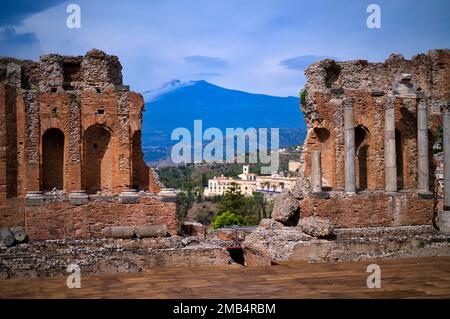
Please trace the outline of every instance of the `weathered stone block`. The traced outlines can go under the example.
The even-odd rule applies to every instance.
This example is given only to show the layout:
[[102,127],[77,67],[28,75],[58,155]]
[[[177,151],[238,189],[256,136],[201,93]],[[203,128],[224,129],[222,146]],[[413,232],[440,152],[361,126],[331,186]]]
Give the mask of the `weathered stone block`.
[[28,192],[25,197],[25,205],[28,206],[40,206],[44,204],[44,197],[42,193],[43,192]]
[[167,229],[166,225],[143,225],[141,226],[136,226],[134,229],[135,234],[137,238],[148,238],[161,237],[165,237],[167,233]]
[[331,235],[334,227],[331,221],[326,219],[310,216],[312,217],[301,218],[299,225],[303,232],[309,235],[316,237],[327,237]]
[[123,192],[118,196],[120,197],[120,201],[124,204],[135,204],[139,203],[140,198],[138,193],[137,190],[130,190],[128,191]]
[[190,222],[186,221],[182,223],[181,227],[181,231],[183,235],[191,236],[195,236],[199,238],[201,240],[205,239],[206,235],[206,227],[200,223],[194,222]]
[[272,213],[272,218],[277,221],[285,225],[296,225],[300,217],[300,214],[298,200],[289,192],[284,192],[278,196],[275,201],[274,206]]
[[86,191],[74,191],[69,194],[69,200],[70,204],[75,206],[84,205],[88,203],[88,195],[84,192]]

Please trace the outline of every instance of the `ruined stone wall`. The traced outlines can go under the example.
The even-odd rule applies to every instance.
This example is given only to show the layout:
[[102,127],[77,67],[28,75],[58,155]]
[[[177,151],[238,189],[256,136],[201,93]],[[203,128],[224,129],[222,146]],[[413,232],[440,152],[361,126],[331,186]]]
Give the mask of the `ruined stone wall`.
[[331,220],[338,227],[376,227],[389,226],[412,225],[432,225],[434,209],[433,200],[419,198],[414,194],[402,194],[398,196],[391,196],[384,194],[381,190],[376,192],[365,192],[355,195],[348,196],[342,193],[332,193],[330,199],[316,198],[307,196],[300,203],[301,217],[317,216]]
[[[86,188],[86,177],[94,174],[88,162],[89,150],[97,146],[94,140],[87,144],[84,138],[88,129],[94,125],[110,133],[110,140],[99,162],[100,178],[105,181],[99,190],[108,193],[118,193],[132,187],[132,166],[135,171],[134,175],[146,176],[139,184],[139,189],[146,190],[152,188],[149,169],[143,162],[141,150],[133,152],[132,134],[141,129],[143,101],[142,96],[122,84],[121,65],[117,58],[96,50],[92,50],[82,57],[66,57],[53,54],[42,56],[40,62],[24,61],[7,58],[0,58],[1,100],[2,112],[10,117],[2,120],[11,124],[3,131],[8,140],[9,166],[6,175],[10,180],[12,192],[22,196],[28,191],[47,191],[53,189],[43,180],[47,175],[50,165],[43,164],[43,136],[50,129],[57,129],[64,134],[64,167],[48,174],[55,174],[58,170],[63,171],[63,187],[55,186],[68,192]],[[133,157],[141,163],[134,165],[131,161]]]
[[72,263],[79,265],[83,275],[88,275],[110,273],[129,273],[149,271],[158,267],[178,267],[227,265],[232,262],[228,252],[223,248],[215,245],[199,244],[195,238],[167,237],[166,238],[125,240],[116,239],[58,240],[35,241],[8,248],[0,248],[0,279],[23,277],[67,276],[67,266]]
[[[75,235],[60,228],[60,232],[50,234],[47,229],[53,222],[79,228],[76,236],[91,236],[90,227],[76,222],[77,218],[85,219],[86,225],[95,224],[95,229],[108,223],[109,218],[126,222],[159,222],[167,224],[170,230],[175,223],[175,206],[171,203],[140,204],[127,211],[117,202],[117,210],[123,214],[111,217],[110,212],[116,207],[90,203],[95,215],[83,217],[66,213],[79,210],[68,207],[68,203],[50,206],[46,203],[32,208],[22,205],[27,193],[39,191],[48,192],[55,188],[66,195],[84,189],[90,194],[117,195],[132,188],[142,191],[159,192],[160,188],[155,181],[153,173],[145,164],[141,147],[141,136],[143,99],[140,94],[129,90],[122,82],[122,69],[118,58],[93,49],[84,56],[69,57],[53,54],[42,56],[39,62],[17,60],[10,58],[0,58],[0,226],[26,225],[32,234],[39,233],[36,229],[41,228],[42,232],[54,238]],[[56,218],[53,209],[57,212],[67,212]],[[33,215],[32,211],[39,210],[42,215]],[[144,214],[138,207],[149,209]],[[24,220],[29,214],[32,222]]]
[[25,217],[24,219],[25,206],[24,199],[20,197],[12,198],[0,201],[0,227],[8,227],[21,226],[25,226]]
[[[432,146],[437,127],[441,122],[440,107],[450,99],[450,50],[432,50],[425,54],[420,54],[407,61],[400,55],[391,55],[384,63],[370,63],[364,60],[341,62],[326,60],[312,64],[306,71],[307,81],[305,88],[307,92],[306,102],[301,105],[308,127],[303,166],[300,170],[306,173],[301,176],[304,194],[310,194],[309,181],[311,162],[311,151],[319,148],[322,152],[322,180],[324,191],[329,191],[332,199],[308,198],[301,204],[304,215],[318,215],[331,218],[336,222],[338,227],[385,225],[401,225],[431,223],[433,212],[433,199],[417,197],[418,156],[417,145],[417,109],[420,102],[426,103],[428,112],[430,171],[433,173]],[[340,195],[344,190],[345,177],[344,170],[344,122],[343,101],[350,98],[353,100],[355,128],[355,169],[357,194],[353,197]],[[385,159],[385,110],[391,98],[393,100],[395,112],[395,127],[399,197],[392,199],[383,193],[386,184]],[[398,81],[406,73],[408,80],[404,85]],[[389,204],[391,200],[403,203],[394,207]],[[434,176],[430,172],[430,186],[434,184]]]
[[[5,201],[8,193],[7,178],[7,168],[8,160],[7,149],[8,141],[7,130],[5,129],[0,131],[0,200]],[[0,85],[0,105],[3,106],[0,110],[0,127],[6,127],[7,123],[6,118],[6,91],[4,85]]]
[[156,224],[166,224],[168,231],[171,235],[176,235],[176,216],[175,203],[162,202],[161,200],[142,198],[138,204],[124,204],[112,201],[93,201],[81,206],[73,206],[67,201],[50,201],[41,206],[27,206],[25,209],[25,215],[27,234],[32,239],[84,238],[102,238],[102,229],[109,226],[134,226]]

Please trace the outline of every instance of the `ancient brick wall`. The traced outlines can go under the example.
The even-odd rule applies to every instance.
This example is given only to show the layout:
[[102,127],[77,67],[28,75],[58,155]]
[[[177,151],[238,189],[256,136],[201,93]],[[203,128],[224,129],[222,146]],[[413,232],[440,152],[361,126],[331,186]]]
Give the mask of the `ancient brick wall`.
[[[2,129],[0,132],[0,200],[5,201],[8,193],[7,188],[7,161],[8,163],[7,150],[8,138],[6,129]],[[5,85],[0,85],[0,127],[6,127],[7,124],[6,119],[6,98]]]
[[11,198],[0,201],[0,227],[6,227],[23,226],[25,225],[24,212],[24,200],[20,196],[15,198]]
[[[408,61],[399,55],[391,55],[384,63],[370,63],[364,60],[341,62],[326,60],[312,64],[306,71],[307,81],[305,88],[307,92],[306,102],[301,105],[308,126],[303,165],[300,171],[305,172],[302,178],[303,191],[307,198],[301,202],[303,216],[316,215],[331,218],[341,227],[364,226],[386,226],[390,225],[431,224],[433,216],[434,199],[424,199],[417,195],[418,163],[417,136],[417,111],[419,103],[425,103],[428,109],[430,190],[433,191],[434,180],[433,173],[432,146],[438,125],[441,121],[440,107],[450,100],[450,50],[432,50],[425,54],[420,54]],[[345,175],[344,136],[344,123],[343,100],[352,98],[355,130],[355,169],[357,194],[353,196],[344,196]],[[391,197],[382,193],[386,186],[385,157],[385,108],[393,100],[395,123],[396,157],[398,195]],[[309,179],[311,172],[311,152],[314,148],[322,151],[322,181],[324,191],[330,192],[331,199],[310,197]],[[399,84],[399,78],[406,76],[408,80],[403,84]],[[392,206],[396,201],[401,204]]]
[[404,194],[396,196],[391,196],[378,192],[367,192],[352,196],[340,195],[335,195],[328,199],[307,197],[300,202],[302,217],[317,216],[329,219],[333,222],[335,226],[344,228],[355,227],[394,226],[405,225],[417,225],[432,224],[433,212],[433,200],[429,199],[420,199],[416,195]]
[[67,276],[67,266],[72,263],[78,264],[83,275],[106,273],[124,272],[129,273],[150,271],[158,267],[180,267],[222,265],[227,265],[231,263],[230,255],[225,249],[215,245],[203,245],[193,240],[187,242],[180,237],[153,238],[130,240],[113,239],[61,240],[34,241],[18,246],[7,248],[0,248],[0,279],[20,277],[30,277]]
[[141,198],[140,203],[134,204],[123,204],[119,202],[97,201],[90,201],[87,205],[73,206],[67,201],[56,200],[47,202],[41,206],[25,206],[25,217],[26,229],[28,236],[32,239],[84,238],[102,238],[102,229],[109,226],[132,226],[156,224],[166,224],[168,231],[171,235],[176,235],[176,214],[175,203],[171,202],[163,202],[158,199],[146,198]]
[[[117,194],[137,184],[140,190],[155,190],[149,169],[144,163],[142,151],[133,149],[134,145],[140,148],[140,141],[135,133],[141,129],[143,101],[142,96],[122,84],[121,65],[117,58],[94,49],[82,57],[66,57],[53,54],[42,56],[39,62],[23,61],[7,58],[0,59],[1,89],[0,101],[3,114],[9,118],[0,118],[7,126],[2,127],[2,138],[0,142],[8,143],[5,156],[7,169],[2,166],[6,178],[10,180],[10,194],[23,195],[28,191],[48,191],[55,187],[68,192],[83,189],[91,193],[100,192]],[[64,138],[62,151],[51,152],[55,145],[54,134],[62,134]],[[110,133],[109,140],[100,145],[95,141],[99,135],[105,135],[103,130]],[[46,161],[57,154],[58,160]],[[45,134],[49,130],[53,130],[53,135]],[[5,196],[6,188],[0,191]],[[95,131],[89,134],[91,127]]]
[[[39,62],[17,60],[10,58],[0,58],[0,226],[26,225],[37,239],[49,236],[53,238],[98,236],[98,228],[116,222],[127,224],[140,223],[164,223],[173,234],[176,221],[174,204],[155,200],[126,207],[117,201],[106,204],[91,201],[83,208],[70,206],[66,198],[72,192],[84,190],[89,194],[117,195],[132,188],[147,192],[156,193],[160,191],[160,187],[144,161],[141,146],[141,136],[143,99],[140,94],[129,90],[122,82],[122,69],[118,58],[93,49],[84,56],[70,57],[53,54],[42,56]],[[39,191],[46,193],[55,189],[65,197],[65,201],[28,206],[23,205],[27,193]],[[90,215],[83,216],[82,211],[86,208]]]

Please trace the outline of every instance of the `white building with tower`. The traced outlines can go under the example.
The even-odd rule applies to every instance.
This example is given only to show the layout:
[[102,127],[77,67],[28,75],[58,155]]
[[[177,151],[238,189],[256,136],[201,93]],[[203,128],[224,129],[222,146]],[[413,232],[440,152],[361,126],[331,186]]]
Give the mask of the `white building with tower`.
[[205,188],[204,193],[205,196],[213,196],[225,194],[233,185],[243,194],[250,197],[254,192],[260,192],[281,193],[283,190],[292,188],[298,178],[292,177],[285,177],[277,173],[274,173],[269,176],[259,176],[249,172],[249,165],[244,165],[242,174],[238,175],[238,179],[223,176],[213,178],[208,180],[208,187]]

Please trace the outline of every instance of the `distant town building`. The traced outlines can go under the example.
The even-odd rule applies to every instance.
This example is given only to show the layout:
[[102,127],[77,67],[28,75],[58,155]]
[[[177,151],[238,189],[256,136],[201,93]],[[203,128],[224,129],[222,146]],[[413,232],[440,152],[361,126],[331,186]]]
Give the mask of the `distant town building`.
[[294,177],[286,177],[281,174],[274,173],[270,176],[257,176],[256,183],[256,191],[261,192],[272,192],[279,193],[285,190],[291,190],[298,178]]
[[436,191],[437,191],[438,198],[443,198],[444,196],[444,163],[443,152],[437,154],[435,154],[434,157],[436,165],[435,172]]
[[209,179],[208,184],[204,191],[204,196],[213,196],[225,194],[230,188],[235,187],[243,194],[250,197],[254,192],[266,192],[279,193],[286,189],[291,189],[298,178],[292,177],[285,177],[281,174],[275,173],[270,176],[258,176],[252,173],[249,173],[249,165],[244,165],[242,174],[238,175],[238,179],[221,176]]
[[288,163],[288,171],[291,172],[296,172],[299,168],[301,163],[299,162],[301,161],[297,161],[291,160]]

